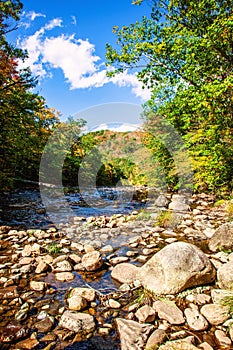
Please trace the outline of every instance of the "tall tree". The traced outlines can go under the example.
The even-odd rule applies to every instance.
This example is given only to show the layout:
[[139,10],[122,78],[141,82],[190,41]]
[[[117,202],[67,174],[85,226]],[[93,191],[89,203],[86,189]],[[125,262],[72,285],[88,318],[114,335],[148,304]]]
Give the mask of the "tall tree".
[[55,112],[47,107],[44,99],[37,94],[32,92],[31,88],[35,87],[36,81],[29,69],[19,69],[19,60],[23,60],[27,57],[27,53],[20,49],[13,47],[7,40],[7,33],[16,29],[16,24],[20,17],[20,13],[22,9],[22,3],[18,0],[0,1],[0,103],[0,128],[1,132],[0,145],[0,153],[1,169],[0,174],[1,188],[8,188],[14,177],[21,177],[35,179],[37,176],[40,157],[45,140],[51,132],[51,127],[58,122],[58,118]]
[[[193,165],[195,172],[195,189],[200,190],[224,191],[232,188],[233,162],[232,132],[233,128],[233,100],[232,95],[233,79],[233,6],[230,0],[203,0],[199,1],[189,0],[154,0],[150,19],[144,16],[140,22],[120,28],[115,27],[118,47],[114,48],[107,44],[107,56],[108,64],[117,68],[111,75],[126,69],[137,69],[139,78],[145,85],[151,89],[152,97],[145,109],[148,130],[153,133],[153,125],[154,115],[158,114],[171,122],[183,138],[193,159]],[[141,4],[140,0],[135,4]]]

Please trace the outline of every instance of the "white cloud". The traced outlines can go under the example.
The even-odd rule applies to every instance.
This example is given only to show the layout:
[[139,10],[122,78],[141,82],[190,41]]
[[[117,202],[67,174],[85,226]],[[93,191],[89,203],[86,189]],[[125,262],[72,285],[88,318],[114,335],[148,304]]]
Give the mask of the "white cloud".
[[76,39],[74,34],[68,36],[63,34],[55,37],[49,37],[45,35],[47,31],[62,26],[62,20],[59,18],[55,18],[48,23],[34,34],[26,38],[19,43],[21,47],[26,48],[30,57],[21,66],[30,66],[33,73],[43,78],[50,73],[51,76],[51,68],[48,72],[48,67],[53,68],[61,69],[67,82],[69,83],[71,89],[97,88],[103,86],[108,83],[112,83],[120,87],[127,87],[131,88],[132,93],[144,100],[149,99],[150,95],[149,90],[142,88],[142,84],[138,80],[135,74],[129,74],[127,71],[111,78],[106,76],[107,71],[103,66],[100,57],[95,54],[95,46],[87,40]]
[[32,21],[33,21],[38,17],[44,17],[45,19],[46,15],[41,13],[37,13],[34,11],[28,11],[30,12],[26,13],[26,17],[30,19]]
[[71,17],[72,21],[72,23],[75,27],[77,25],[77,21],[76,16],[72,15]]

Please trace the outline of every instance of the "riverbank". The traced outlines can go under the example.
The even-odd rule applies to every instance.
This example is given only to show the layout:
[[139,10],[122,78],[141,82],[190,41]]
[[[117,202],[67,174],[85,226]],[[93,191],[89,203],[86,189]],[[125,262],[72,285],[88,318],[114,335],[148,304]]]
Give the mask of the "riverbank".
[[[142,212],[132,211],[128,215],[117,214],[110,216],[103,215],[98,217],[74,217],[71,222],[44,229],[26,229],[2,226],[0,240],[1,253],[0,270],[0,333],[1,349],[146,349],[158,348],[163,349],[231,349],[233,333],[230,307],[222,304],[221,300],[228,296],[232,297],[232,292],[228,289],[233,281],[231,270],[233,258],[231,251],[233,244],[233,226],[229,224],[224,203],[216,207],[214,197],[202,194],[193,196],[189,204],[180,196],[175,195],[171,198],[160,198],[160,206]],[[163,281],[162,285],[170,288],[170,292],[158,293],[158,283],[153,285],[154,291],[145,287],[146,265],[155,258],[167,280],[171,280],[170,268],[177,264],[180,274],[173,282],[172,286]],[[154,281],[161,282],[161,276],[155,273],[150,277]],[[183,254],[174,255],[179,244]],[[185,275],[186,280],[176,285],[181,276]],[[192,269],[192,277],[187,275]],[[171,257],[177,256],[175,262]],[[188,249],[187,256],[183,253]]]

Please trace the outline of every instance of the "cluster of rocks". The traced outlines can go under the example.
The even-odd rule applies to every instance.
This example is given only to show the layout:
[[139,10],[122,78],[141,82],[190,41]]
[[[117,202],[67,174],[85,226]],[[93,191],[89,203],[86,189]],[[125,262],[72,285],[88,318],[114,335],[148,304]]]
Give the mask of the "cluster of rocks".
[[[159,222],[159,211],[152,208],[145,220],[135,212],[128,216],[121,215],[93,217],[87,219],[76,217],[71,223],[60,225],[59,229],[52,227],[45,230],[19,230],[1,226],[0,243],[1,254],[0,261],[0,344],[2,349],[63,349],[70,344],[77,343],[95,336],[113,340],[119,335],[121,349],[205,349],[231,349],[233,337],[233,321],[230,304],[233,293],[230,288],[233,284],[233,225],[227,222],[223,208],[213,207],[214,198],[203,194],[192,198],[188,204],[182,196],[173,195],[171,202],[161,195],[155,207],[164,212],[168,206],[174,211],[168,221]],[[93,281],[99,276],[111,276],[114,290],[96,288],[84,281],[88,280]],[[120,344],[116,341],[110,349],[118,349]],[[229,300],[225,304],[221,300]]]

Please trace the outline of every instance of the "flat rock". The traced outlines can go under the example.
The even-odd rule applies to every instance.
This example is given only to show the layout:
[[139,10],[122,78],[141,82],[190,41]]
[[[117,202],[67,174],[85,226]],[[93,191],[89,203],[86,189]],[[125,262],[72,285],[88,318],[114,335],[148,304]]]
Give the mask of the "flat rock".
[[159,251],[140,268],[138,270],[136,277],[142,283],[143,287],[153,292],[158,295],[165,294],[175,294],[180,292],[187,288],[210,283],[214,281],[216,274],[215,269],[206,255],[198,248],[194,245],[183,242],[176,242],[167,246]]
[[185,320],[183,316],[183,312],[172,302],[170,301],[166,301],[158,300],[154,302],[153,305],[154,310],[158,313],[158,317],[167,321],[171,324],[176,325],[182,324],[186,321]]
[[90,315],[85,313],[76,312],[72,312],[67,310],[63,314],[59,322],[59,326],[67,329],[74,332],[79,333],[87,333],[92,332],[95,328],[95,324],[93,316]]
[[55,276],[56,280],[59,281],[63,282],[72,281],[75,277],[73,273],[69,272],[58,272],[60,273],[56,273]]
[[213,236],[210,238],[209,243],[209,249],[214,252],[224,249],[232,249],[233,247],[233,223],[226,223],[217,228]]
[[136,275],[139,269],[139,268],[132,264],[128,263],[120,263],[122,264],[118,264],[112,269],[111,273],[111,277],[121,283],[131,283],[136,279]]
[[142,323],[149,322],[153,322],[155,320],[156,314],[155,310],[151,307],[148,305],[144,305],[136,311],[135,315],[138,320]]
[[54,324],[54,318],[50,316],[47,316],[46,318],[39,321],[40,322],[35,323],[34,327],[39,331],[37,332],[45,333],[49,332],[53,326]]
[[10,287],[1,288],[0,291],[0,299],[13,299],[19,297],[19,295],[17,291],[17,287],[15,286],[8,286]]
[[28,350],[36,348],[39,344],[38,340],[29,338],[30,339],[27,339],[23,340],[18,343],[17,344],[17,349],[19,349]]
[[217,342],[221,348],[228,349],[230,348],[232,343],[230,338],[226,335],[226,333],[221,330],[216,330],[215,333],[215,335]]
[[227,306],[216,304],[207,304],[203,306],[202,307],[200,311],[202,315],[206,318],[211,325],[219,325],[223,323],[228,319],[230,318],[229,307]]
[[48,285],[44,282],[36,281],[31,281],[30,284],[31,291],[32,290],[40,292],[44,291],[47,286]]
[[198,350],[198,348],[192,344],[193,337],[189,337],[179,340],[169,341],[159,347],[159,350]]
[[24,337],[29,333],[29,329],[24,325],[22,325],[16,322],[11,322],[13,323],[9,323],[6,327],[1,327],[0,334],[0,342],[7,343],[9,342],[18,340]]
[[156,329],[150,336],[147,341],[146,345],[145,350],[150,350],[154,348],[165,341],[167,337],[167,332],[166,334],[165,330],[160,329]]
[[154,328],[155,327],[149,324],[141,324],[137,322],[120,318],[117,318],[116,321],[117,329],[120,337],[121,345],[121,350],[144,350],[147,339],[149,335]]
[[40,261],[36,268],[35,273],[38,274],[43,273],[47,271],[49,266],[45,261]]
[[68,272],[72,271],[72,267],[70,263],[66,260],[62,260],[64,261],[57,262],[56,267],[55,266],[54,271],[59,272]]
[[77,295],[82,297],[88,301],[90,302],[94,301],[96,297],[96,293],[94,289],[81,287],[79,287],[72,289],[70,292],[70,297],[77,296]]
[[87,305],[87,301],[81,296],[76,294],[68,298],[68,306],[70,310],[78,311],[84,309]]
[[200,312],[196,309],[190,308],[186,308],[184,311],[186,318],[188,324],[191,329],[197,331],[202,331],[208,328],[209,325],[208,322],[204,316],[200,314]]
[[89,271],[93,271],[97,270],[103,265],[103,261],[99,252],[97,251],[92,251],[86,254],[82,257],[82,264],[88,272]]

